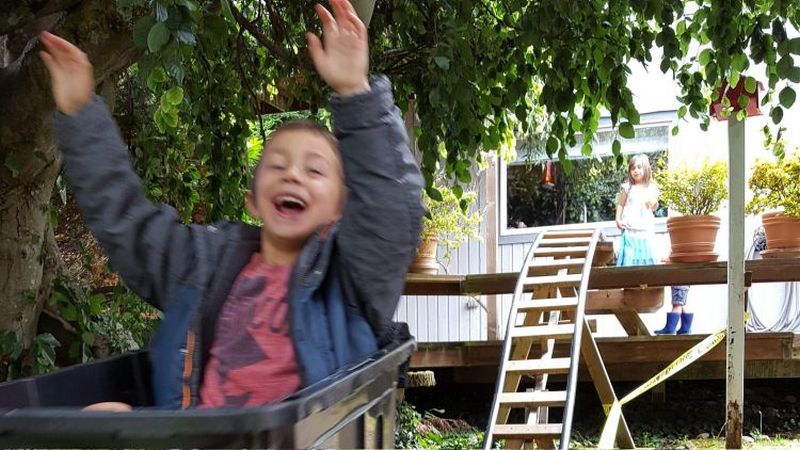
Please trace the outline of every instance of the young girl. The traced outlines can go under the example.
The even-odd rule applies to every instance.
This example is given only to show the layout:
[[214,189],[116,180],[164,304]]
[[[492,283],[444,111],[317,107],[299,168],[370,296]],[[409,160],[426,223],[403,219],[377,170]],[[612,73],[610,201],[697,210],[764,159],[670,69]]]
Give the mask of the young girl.
[[[616,218],[617,225],[622,231],[621,240],[617,266],[648,265],[657,263],[649,243],[653,241],[654,219],[653,211],[657,208],[659,192],[657,186],[651,182],[651,169],[648,156],[641,154],[631,158],[628,165],[628,181],[622,184]],[[693,314],[685,310],[688,286],[671,286],[671,293],[673,309],[668,313],[665,327],[654,332],[658,334],[684,334],[691,333]]]
[[630,158],[628,165],[628,181],[622,184],[616,214],[616,225],[622,232],[617,262],[617,266],[648,265],[657,264],[650,245],[653,241],[654,223],[654,216],[653,211],[657,208],[659,194],[657,186],[651,182],[651,169],[648,156],[641,154]]

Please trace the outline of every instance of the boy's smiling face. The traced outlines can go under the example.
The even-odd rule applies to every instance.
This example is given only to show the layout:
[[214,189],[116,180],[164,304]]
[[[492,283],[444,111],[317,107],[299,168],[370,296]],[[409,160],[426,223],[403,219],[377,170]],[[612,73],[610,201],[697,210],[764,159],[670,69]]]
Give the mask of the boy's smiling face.
[[256,170],[253,191],[247,198],[247,208],[251,215],[263,221],[262,238],[272,248],[299,250],[318,227],[339,219],[342,213],[343,197],[345,189],[341,161],[333,141],[318,132],[300,128],[277,131],[265,146],[262,158]]

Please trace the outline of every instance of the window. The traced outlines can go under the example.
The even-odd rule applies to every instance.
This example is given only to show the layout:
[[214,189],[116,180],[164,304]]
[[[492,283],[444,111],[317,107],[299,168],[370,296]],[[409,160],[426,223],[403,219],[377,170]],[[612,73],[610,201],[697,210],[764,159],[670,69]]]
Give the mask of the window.
[[[501,164],[500,183],[500,225],[501,235],[511,235],[531,232],[533,228],[556,225],[614,221],[620,187],[627,177],[625,168],[616,168],[610,147],[616,134],[610,131],[597,132],[593,157],[580,156],[580,141],[569,155],[569,160],[572,170],[567,171],[561,162],[548,160],[542,157],[524,155],[525,151],[518,151],[523,155],[509,165]],[[666,158],[669,136],[669,122],[638,127],[635,140],[625,142],[623,149],[625,156],[642,153],[649,154],[651,166],[655,170],[660,161]],[[656,213],[656,217],[666,217],[666,209],[660,206]]]

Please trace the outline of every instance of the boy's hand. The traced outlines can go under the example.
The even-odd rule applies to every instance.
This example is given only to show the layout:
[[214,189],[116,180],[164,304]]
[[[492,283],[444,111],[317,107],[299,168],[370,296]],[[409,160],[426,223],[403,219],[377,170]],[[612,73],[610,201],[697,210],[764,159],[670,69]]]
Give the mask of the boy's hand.
[[335,17],[326,9],[317,3],[315,8],[322,24],[324,45],[317,36],[311,33],[307,34],[310,55],[317,71],[327,84],[342,97],[350,96],[370,90],[367,76],[368,68],[368,55],[367,32],[364,25],[358,17],[348,0],[330,0]]
[[94,79],[92,66],[86,54],[73,44],[59,37],[47,32],[42,32],[40,38],[45,50],[40,52],[40,56],[50,75],[54,100],[59,110],[68,115],[74,114],[91,101],[94,90]]

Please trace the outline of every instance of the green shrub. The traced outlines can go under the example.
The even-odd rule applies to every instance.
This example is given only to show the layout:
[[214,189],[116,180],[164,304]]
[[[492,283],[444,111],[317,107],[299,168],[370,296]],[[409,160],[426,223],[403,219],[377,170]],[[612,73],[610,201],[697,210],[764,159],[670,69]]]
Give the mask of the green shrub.
[[748,183],[754,195],[752,199],[747,205],[746,209],[749,214],[759,214],[768,210],[779,210],[789,216],[800,218],[800,174],[800,151],[796,151],[794,155],[777,162],[767,161],[760,161],[754,167]]
[[708,215],[717,211],[720,207],[722,201],[728,197],[727,180],[727,164],[721,161],[712,163],[706,162],[696,166],[681,165],[673,168],[667,167],[653,174],[660,191],[660,199],[669,207],[683,215]]
[[451,251],[458,249],[461,244],[470,238],[480,239],[479,226],[482,219],[482,212],[472,210],[477,200],[477,194],[473,191],[462,192],[460,197],[456,195],[455,188],[452,189],[441,185],[434,186],[442,196],[441,201],[429,197],[427,193],[423,193],[423,200],[427,213],[422,220],[423,226],[421,234],[421,240],[436,240],[445,248],[444,259],[448,261]]

